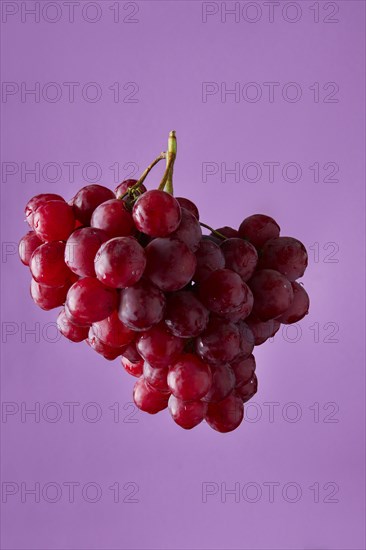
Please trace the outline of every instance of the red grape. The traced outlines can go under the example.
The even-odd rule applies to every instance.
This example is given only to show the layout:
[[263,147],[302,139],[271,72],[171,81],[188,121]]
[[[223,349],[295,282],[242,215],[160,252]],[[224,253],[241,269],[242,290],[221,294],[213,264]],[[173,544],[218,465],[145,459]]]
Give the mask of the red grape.
[[244,403],[250,400],[257,392],[258,386],[258,382],[256,374],[254,373],[251,378],[248,382],[236,388],[235,392],[237,396],[241,398],[242,402]]
[[66,303],[67,309],[77,324],[86,325],[105,319],[117,308],[118,298],[117,292],[113,289],[108,288],[101,283],[98,279],[90,277],[85,277],[72,285],[68,291]]
[[202,361],[199,357],[194,354],[184,354],[179,357],[177,362],[169,369],[168,378],[168,385],[173,395],[185,401],[195,401],[206,395],[210,388],[212,383],[212,376],[210,368],[208,364]]
[[195,272],[193,276],[193,280],[199,283],[203,281],[214,271],[225,267],[225,259],[221,249],[215,242],[203,238],[196,253],[197,264]]
[[242,320],[246,319],[250,314],[252,310],[254,302],[254,298],[252,293],[248,285],[246,289],[247,293],[246,301],[243,302],[241,306],[234,311],[224,314],[220,314],[219,316],[224,319],[229,320],[235,323]]
[[218,403],[209,403],[207,413],[205,418],[210,427],[220,432],[225,433],[235,430],[241,423],[243,419],[244,411],[242,400],[233,394],[231,394],[223,400]]
[[57,325],[60,332],[63,336],[70,340],[74,342],[80,342],[88,338],[88,331],[89,331],[88,327],[82,327],[75,325],[70,321],[66,315],[64,308],[60,312],[57,318]]
[[72,273],[64,262],[65,243],[60,241],[53,241],[51,242],[45,243],[38,247],[33,253],[30,260],[29,267],[35,281],[41,284],[52,287],[59,287],[63,286],[69,281],[72,276]]
[[211,311],[215,313],[222,314],[233,312],[239,309],[246,302],[250,299],[250,294],[246,285],[238,274],[228,269],[220,269],[211,273],[208,278],[203,281],[199,288],[199,296],[205,306]]
[[168,296],[165,318],[165,322],[173,334],[182,338],[189,338],[197,336],[206,328],[209,317],[209,312],[192,292],[188,291],[179,291]]
[[185,243],[192,252],[194,252],[198,249],[200,242],[202,238],[202,232],[201,227],[196,217],[189,211],[182,207],[181,212],[181,221],[178,227],[169,237],[177,239]]
[[102,342],[112,347],[120,347],[129,345],[135,339],[135,333],[121,322],[118,316],[117,311],[113,311],[110,316],[102,320],[92,324],[93,332]]
[[255,346],[260,345],[264,343],[267,339],[273,337],[279,329],[281,324],[278,320],[273,319],[263,322],[253,319],[247,319],[246,321],[252,332],[254,336]]
[[212,385],[209,391],[203,398],[204,401],[211,403],[219,402],[226,398],[230,394],[234,388],[236,379],[233,371],[228,364],[220,364],[216,366],[211,366],[212,378]]
[[124,351],[124,347],[114,347],[109,345],[102,341],[95,335],[92,327],[90,326],[87,340],[87,344],[95,351],[101,355],[108,360],[113,360],[122,355],[123,351]]
[[40,194],[33,197],[29,200],[25,208],[26,220],[29,225],[33,228],[33,217],[36,210],[41,206],[47,202],[51,200],[57,200],[64,201],[63,197],[59,195],[50,193],[46,193],[44,194]]
[[139,363],[144,361],[143,359],[137,350],[135,341],[132,341],[126,348],[123,354],[123,355],[126,359],[132,363]]
[[253,274],[257,265],[258,257],[257,251],[251,243],[239,238],[228,238],[220,245],[225,258],[225,267],[239,274],[244,281],[248,281]]
[[289,281],[294,281],[303,275],[308,263],[308,258],[306,250],[303,244],[299,241],[291,237],[278,237],[267,242],[263,247],[260,262],[260,268],[273,269],[286,276]]
[[109,238],[119,237],[132,235],[136,232],[131,213],[128,211],[124,202],[118,199],[111,199],[99,205],[94,211],[91,218],[91,226],[105,231]]
[[[238,231],[231,227],[227,226],[223,226],[214,230],[227,238],[235,238],[239,237],[239,235]],[[215,236],[215,233],[211,233],[211,235]],[[220,239],[220,242],[223,242],[223,239]]]
[[201,423],[204,418],[207,411],[207,403],[200,401],[196,401],[186,402],[172,395],[171,395],[169,399],[168,405],[170,413],[174,421],[181,427],[185,429],[191,429]]
[[296,282],[291,283],[294,295],[294,298],[292,303],[287,311],[277,319],[280,323],[289,324],[295,323],[302,319],[308,312],[309,308],[309,297],[303,286]]
[[76,218],[85,225],[89,225],[93,211],[102,203],[115,198],[114,193],[109,189],[103,186],[95,184],[92,184],[84,187],[77,192],[71,202],[72,207]]
[[38,237],[45,242],[61,240],[66,241],[74,229],[75,225],[75,220],[72,208],[63,200],[51,200],[38,207],[33,216],[33,227]]
[[50,310],[63,305],[66,299],[67,292],[70,286],[69,282],[64,287],[50,287],[42,285],[38,283],[32,278],[30,289],[31,295],[36,305],[45,310]]
[[234,324],[230,322],[216,318],[212,318],[209,323],[207,328],[196,340],[196,352],[201,356],[203,360],[211,363],[230,362],[240,353],[240,335],[238,327]]
[[273,319],[284,313],[291,305],[293,298],[293,291],[290,282],[280,273],[271,269],[265,269],[257,271],[248,283],[253,293],[254,299],[254,304],[252,312],[254,317],[262,321]]
[[143,367],[143,375],[147,383],[152,387],[163,393],[169,393],[170,395],[170,390],[167,383],[168,368],[153,368],[149,363],[145,361]]
[[247,357],[240,355],[230,363],[231,368],[234,373],[235,377],[235,387],[238,388],[242,386],[250,381],[254,373],[256,368],[256,364],[255,359],[253,355]]
[[169,393],[162,393],[157,390],[151,386],[147,383],[143,376],[138,379],[134,387],[133,396],[134,401],[137,407],[143,411],[151,414],[155,414],[164,409],[167,408],[169,396]]
[[102,230],[89,227],[86,227],[75,230],[67,240],[65,252],[65,261],[70,270],[72,271],[80,277],[95,277],[94,260],[96,254],[102,243],[108,240],[107,234]]
[[182,353],[184,346],[184,340],[178,337],[173,335],[164,323],[159,323],[142,334],[137,341],[136,346],[139,353],[153,368],[162,368],[170,366],[178,356]]
[[184,208],[189,211],[195,216],[198,221],[199,219],[199,211],[196,205],[190,200],[186,198],[182,197],[176,197],[176,199],[182,208]]
[[142,360],[137,362],[133,362],[128,359],[124,356],[122,356],[121,359],[121,363],[126,372],[131,375],[138,378],[143,375],[143,369],[144,361]]
[[133,217],[136,227],[142,232],[153,237],[165,237],[177,229],[181,219],[181,209],[179,204],[175,198],[167,192],[158,190],[150,190],[139,197],[133,208]]
[[23,236],[19,243],[19,256],[21,260],[24,265],[29,265],[30,260],[32,255],[36,248],[42,244],[42,241],[38,237],[34,231],[30,231],[25,235]]
[[133,237],[116,237],[102,244],[95,257],[94,265],[97,278],[106,286],[114,288],[124,288],[132,286],[139,281],[143,274],[146,264],[145,251]]
[[244,239],[249,240],[256,248],[260,248],[270,239],[279,237],[280,231],[280,227],[273,218],[263,214],[255,214],[245,219],[241,224],[239,228],[239,236]]
[[147,330],[162,320],[164,314],[165,302],[165,297],[162,291],[152,284],[144,280],[140,280],[136,285],[122,290],[119,311],[119,315],[120,319],[125,325],[134,330],[140,331]]
[[254,348],[255,342],[255,338],[253,333],[251,329],[246,322],[241,321],[236,324],[239,330],[240,340],[240,355],[245,357],[249,356],[252,352]]
[[181,289],[187,285],[191,280],[196,267],[196,260],[195,255],[191,252],[186,244],[177,240],[170,238],[156,238],[148,244],[145,250],[147,262],[146,267],[145,276],[159,288],[164,291],[173,291]]

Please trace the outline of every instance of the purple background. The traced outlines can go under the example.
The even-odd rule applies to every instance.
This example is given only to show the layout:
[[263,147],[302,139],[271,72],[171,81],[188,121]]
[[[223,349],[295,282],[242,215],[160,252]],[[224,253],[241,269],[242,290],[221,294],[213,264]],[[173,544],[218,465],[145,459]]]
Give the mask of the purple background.
[[[56,15],[52,6],[37,24],[29,15],[24,23],[19,12],[2,21],[2,80],[29,86],[57,82],[64,93],[58,102],[3,94],[2,193],[2,398],[6,413],[2,419],[2,548],[11,549],[364,549],[364,317],[364,271],[362,265],[364,246],[364,2],[320,3],[318,24],[310,2],[300,2],[301,18],[292,24],[296,11],[282,12],[282,2],[271,24],[265,4],[256,1],[259,20],[250,24],[241,13],[239,21],[214,14],[202,21],[202,10],[219,8],[221,3],[140,1],[136,15],[134,5],[120,2],[120,17],[138,21],[113,23],[112,0],[97,3],[103,16],[94,24],[81,18],[82,1],[71,24],[65,8],[58,23],[46,21]],[[110,166],[118,161],[122,180],[137,163],[139,173],[165,147],[168,131],[177,130],[179,153],[175,171],[175,193],[196,200],[204,221],[217,227],[226,224],[236,226],[250,213],[265,212],[279,220],[283,234],[298,237],[310,248],[310,264],[303,280],[311,298],[311,312],[298,326],[282,334],[256,350],[260,389],[247,413],[250,418],[234,433],[221,435],[203,424],[190,433],[177,428],[166,411],[154,417],[134,411],[130,403],[133,380],[123,372],[118,360],[108,363],[83,344],[75,345],[57,338],[52,324],[57,313],[38,310],[29,298],[29,272],[18,261],[14,245],[27,230],[22,209],[31,195],[51,190],[70,198],[87,180],[80,169],[88,162],[99,163],[103,185],[116,186]],[[264,94],[257,103],[215,93],[202,102],[202,82],[226,83],[227,89],[255,81]],[[263,176],[256,183],[220,173],[221,163],[243,166],[250,161],[260,164]],[[51,172],[22,178],[21,162],[29,166],[54,162],[63,169],[58,182],[50,182]],[[87,82],[98,82],[103,97],[95,103],[84,100],[79,89]],[[300,84],[303,96],[296,103],[284,99],[280,92],[288,81]],[[299,164],[303,174],[298,182],[287,182],[280,171],[288,161]],[[99,502],[88,502],[94,493],[82,494],[83,485],[96,482],[102,492]],[[41,412],[39,422],[29,415],[22,419],[20,410],[38,402]],[[29,488],[40,482],[40,502],[21,493],[21,482]],[[63,82],[80,82],[73,104],[69,102]],[[323,102],[334,87],[322,89],[329,81],[338,84],[337,102]],[[333,167],[321,168],[330,161],[340,167],[335,182],[323,181]],[[279,162],[274,181],[269,183],[265,162]],[[216,163],[218,173],[203,179],[204,162]],[[87,421],[96,411],[84,405],[95,401],[102,415],[98,422]],[[269,101],[265,82],[278,82],[273,103]],[[114,102],[110,85],[121,83],[121,102]],[[73,183],[63,163],[78,162]],[[65,402],[75,402],[75,421],[70,423]],[[70,503],[66,482],[80,483]],[[115,504],[110,486],[120,483],[120,502]],[[137,502],[123,502],[136,486],[128,483],[138,484]],[[314,182],[314,172],[308,168],[316,162],[320,165],[320,182]],[[317,81],[321,89],[318,103],[309,87]],[[147,182],[156,187],[162,170],[161,166]],[[51,481],[63,489],[58,502],[51,503],[56,491]],[[216,493],[202,500],[206,481]],[[268,482],[279,484],[270,503]],[[62,418],[51,423],[56,411],[49,403],[56,402]],[[276,402],[273,423],[268,415],[269,403]],[[133,103],[122,100],[139,86]],[[236,484],[241,494],[225,496]],[[319,503],[314,496],[314,482],[319,484]],[[8,487],[19,488],[16,494],[7,496]],[[256,17],[254,11],[243,12],[247,19]],[[120,420],[113,417],[119,403]]]

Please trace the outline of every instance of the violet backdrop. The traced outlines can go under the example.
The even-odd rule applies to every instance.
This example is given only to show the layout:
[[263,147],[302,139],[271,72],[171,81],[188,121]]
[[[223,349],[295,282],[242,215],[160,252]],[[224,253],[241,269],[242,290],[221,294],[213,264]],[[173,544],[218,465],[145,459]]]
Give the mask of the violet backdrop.
[[[106,1],[76,3],[72,9],[63,2],[2,2],[2,347],[2,549],[364,549],[364,538],[364,191],[365,187],[364,72],[365,3],[361,1],[314,2],[238,2],[154,1],[122,2]],[[49,190],[71,198],[79,187],[95,181],[114,188],[117,182],[143,170],[165,146],[169,129],[178,131],[178,158],[175,170],[175,193],[198,202],[202,220],[216,227],[227,224],[237,227],[245,216],[261,211],[276,218],[284,234],[300,238],[309,250],[310,260],[303,281],[311,299],[311,312],[297,327],[279,332],[275,340],[256,349],[259,391],[246,411],[246,420],[237,431],[223,436],[203,424],[188,433],[175,426],[166,411],[154,417],[136,411],[131,403],[133,382],[117,361],[109,363],[82,344],[73,344],[58,337],[53,326],[57,313],[38,310],[29,296],[30,273],[19,262],[15,244],[27,230],[23,210],[28,197]],[[158,185],[161,166],[147,179],[150,187]]]

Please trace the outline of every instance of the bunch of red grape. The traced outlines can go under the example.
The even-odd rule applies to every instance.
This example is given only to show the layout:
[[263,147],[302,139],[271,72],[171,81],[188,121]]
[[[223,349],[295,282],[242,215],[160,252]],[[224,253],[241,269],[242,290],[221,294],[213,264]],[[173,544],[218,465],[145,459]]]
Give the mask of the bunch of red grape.
[[243,406],[257,391],[256,363],[252,353],[255,345],[260,345],[277,332],[281,323],[296,323],[308,312],[309,298],[303,287],[295,281],[304,274],[307,263],[307,254],[302,242],[290,237],[280,237],[279,225],[269,216],[258,214],[246,218],[237,230],[225,226],[203,237],[197,207],[187,198],[177,198],[163,189],[147,191],[142,180],[124,180],[114,192],[100,185],[89,185],[81,189],[68,204],[60,195],[46,194],[34,196],[25,207],[26,219],[32,230],[20,240],[19,251],[21,260],[32,271],[31,295],[37,305],[46,310],[64,306],[57,318],[58,329],[69,340],[76,342],[86,341],[89,346],[110,361],[120,356],[125,371],[138,378],[133,393],[135,404],[143,411],[154,414],[168,407],[173,420],[184,429],[191,429],[204,420],[215,430],[226,432],[236,429],[243,419]]

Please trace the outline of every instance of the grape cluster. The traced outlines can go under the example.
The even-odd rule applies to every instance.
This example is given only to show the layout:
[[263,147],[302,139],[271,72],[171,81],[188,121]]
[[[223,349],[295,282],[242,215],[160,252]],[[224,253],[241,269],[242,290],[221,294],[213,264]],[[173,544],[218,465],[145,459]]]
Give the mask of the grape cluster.
[[141,410],[153,414],[168,408],[173,419],[182,428],[191,429],[204,420],[216,431],[227,432],[237,429],[243,418],[243,406],[257,391],[256,364],[252,349],[277,333],[281,323],[297,323],[308,311],[309,299],[304,287],[295,281],[302,276],[307,265],[307,253],[302,243],[294,238],[281,236],[278,224],[269,216],[258,214],[246,218],[237,230],[225,226],[203,236],[197,207],[187,198],[177,198],[162,189],[150,190],[135,180],[125,180],[113,192],[101,185],[89,185],[81,189],[68,204],[60,195],[43,194],[33,197],[25,207],[26,219],[32,229],[20,240],[19,251],[21,261],[32,271],[31,295],[36,304],[44,310],[62,307],[56,322],[62,335],[74,342],[86,341],[89,346],[108,360],[120,358],[125,371],[137,378],[133,392],[134,401]]

